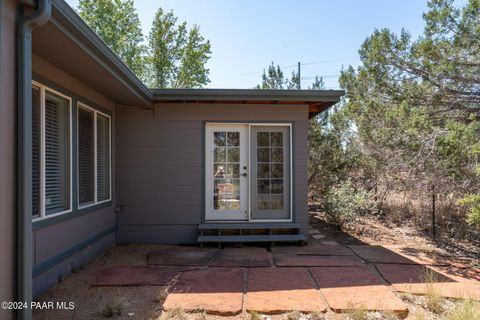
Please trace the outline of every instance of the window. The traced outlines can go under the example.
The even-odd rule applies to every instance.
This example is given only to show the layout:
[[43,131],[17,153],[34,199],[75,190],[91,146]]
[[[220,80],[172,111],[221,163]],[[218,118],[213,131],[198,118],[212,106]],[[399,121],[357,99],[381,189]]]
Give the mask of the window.
[[78,201],[80,208],[110,200],[111,198],[111,128],[110,117],[94,109],[79,103],[78,114]]
[[71,183],[72,179],[71,160],[71,99],[59,93],[35,83],[32,87],[32,197],[32,217],[36,219],[46,218],[68,212],[72,210]]

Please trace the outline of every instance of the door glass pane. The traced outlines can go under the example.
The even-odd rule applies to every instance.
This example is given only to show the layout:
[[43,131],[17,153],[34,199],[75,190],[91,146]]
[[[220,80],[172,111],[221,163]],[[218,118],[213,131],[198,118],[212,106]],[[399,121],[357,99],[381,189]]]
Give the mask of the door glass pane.
[[283,178],[283,164],[272,164],[271,168],[272,166],[271,178]]
[[228,197],[227,204],[227,209],[230,210],[240,210],[240,195],[232,195]]
[[271,182],[271,193],[274,194],[283,194],[283,180],[279,179],[272,179]]
[[283,210],[284,204],[283,198],[285,179],[284,181],[283,137],[283,132],[266,132],[257,132],[256,136],[257,140],[256,156],[257,162],[256,166],[257,172],[257,182],[256,187],[257,197],[256,210]]
[[270,166],[267,162],[267,164],[258,164],[257,177],[260,178],[269,178],[270,176]]
[[224,178],[226,177],[225,166],[222,162],[221,164],[214,164],[213,175],[214,178]]
[[214,143],[216,147],[219,146],[225,146],[225,132],[215,132],[214,135]]
[[227,177],[230,178],[239,178],[240,166],[240,164],[239,163],[231,164],[229,163],[227,166]]
[[274,162],[279,163],[283,162],[283,148],[271,148],[271,161]]
[[260,194],[270,194],[270,180],[268,179],[258,179],[257,182],[257,193]]
[[257,135],[257,146],[262,147],[268,147],[269,145],[269,132],[258,132]]
[[261,196],[257,196],[257,210],[269,210],[270,208],[270,196],[260,195]]
[[224,194],[226,190],[226,180],[224,179],[215,179],[214,182],[213,189],[214,187],[213,192],[215,194]]
[[266,163],[270,162],[269,153],[269,148],[257,148],[257,162],[262,163]]
[[236,131],[226,132],[225,131],[214,132],[213,167],[213,209],[221,211],[240,210],[240,132]]
[[226,203],[225,195],[214,195],[214,210],[222,210],[220,211],[226,210]]
[[214,162],[218,163],[219,162],[224,163],[226,158],[226,151],[225,147],[215,147],[214,152]]
[[269,135],[271,135],[271,146],[276,147],[282,147],[283,145],[283,133],[281,132],[273,132]]
[[283,196],[281,195],[272,195],[271,198],[271,209],[274,210],[282,210],[283,208]]
[[240,149],[236,147],[228,147],[227,150],[227,161],[230,162],[239,162],[240,160]]
[[228,142],[227,140],[228,146],[234,146],[239,147],[240,145],[240,137],[239,132],[228,132],[227,137],[228,135]]

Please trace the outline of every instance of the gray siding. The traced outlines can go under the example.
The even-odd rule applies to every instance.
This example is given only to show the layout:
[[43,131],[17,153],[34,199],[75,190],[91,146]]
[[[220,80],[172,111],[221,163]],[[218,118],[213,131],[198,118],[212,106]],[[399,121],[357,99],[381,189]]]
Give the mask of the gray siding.
[[[15,274],[14,270],[15,260],[15,189],[15,156],[16,152],[15,143],[16,118],[15,113],[16,108],[15,99],[15,24],[16,2],[12,0],[0,1],[0,178],[0,297],[0,301],[14,301],[14,294]],[[10,319],[14,316],[11,311],[0,310],[0,319]]]
[[304,225],[303,232],[307,230],[308,215],[307,206],[307,169],[308,147],[307,142],[308,106],[270,105],[196,104],[162,104],[156,106],[155,111],[126,107],[117,107],[117,204],[122,206],[123,210],[117,216],[118,229],[117,242],[125,243],[132,242],[185,243],[195,242],[197,233],[197,225],[201,222],[202,200],[202,182],[201,178],[202,166],[202,121],[249,122],[293,122],[294,148],[294,199],[295,221]]
[[[115,209],[115,175],[112,175],[112,206],[100,208],[91,212],[76,216],[70,219],[39,228],[34,230],[33,237],[34,285],[33,291],[35,297],[43,291],[53,285],[61,278],[70,273],[74,267],[102,252],[105,248],[115,243],[115,233],[110,233],[99,237],[102,233],[116,225]],[[33,71],[49,81],[59,86],[112,112],[112,172],[115,173],[115,104],[91,88],[73,78],[51,64],[33,55]],[[72,111],[77,112],[74,104]],[[42,83],[48,86],[50,83]],[[73,207],[77,206],[74,201]]]

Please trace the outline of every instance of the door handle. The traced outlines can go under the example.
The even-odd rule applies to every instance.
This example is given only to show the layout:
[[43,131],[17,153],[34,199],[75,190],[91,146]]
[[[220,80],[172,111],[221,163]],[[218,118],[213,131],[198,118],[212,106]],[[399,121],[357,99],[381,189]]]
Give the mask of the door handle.
[[247,173],[243,173],[242,175],[243,177],[247,177]]

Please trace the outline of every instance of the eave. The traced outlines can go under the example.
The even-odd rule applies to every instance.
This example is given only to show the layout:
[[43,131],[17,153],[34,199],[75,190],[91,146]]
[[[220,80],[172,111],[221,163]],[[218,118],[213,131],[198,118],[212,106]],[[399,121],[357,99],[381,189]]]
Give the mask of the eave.
[[309,113],[309,119],[340,101],[340,98],[346,93],[342,90],[270,90],[248,89],[152,89],[153,98],[154,102],[159,104],[164,103],[214,103],[237,104],[277,104],[300,105],[308,105]]
[[89,27],[64,0],[52,0],[52,17],[48,23],[34,30],[33,37],[33,53],[63,70],[88,85],[94,88],[113,101],[117,103],[147,108],[151,107],[152,99],[152,93],[133,73]]

